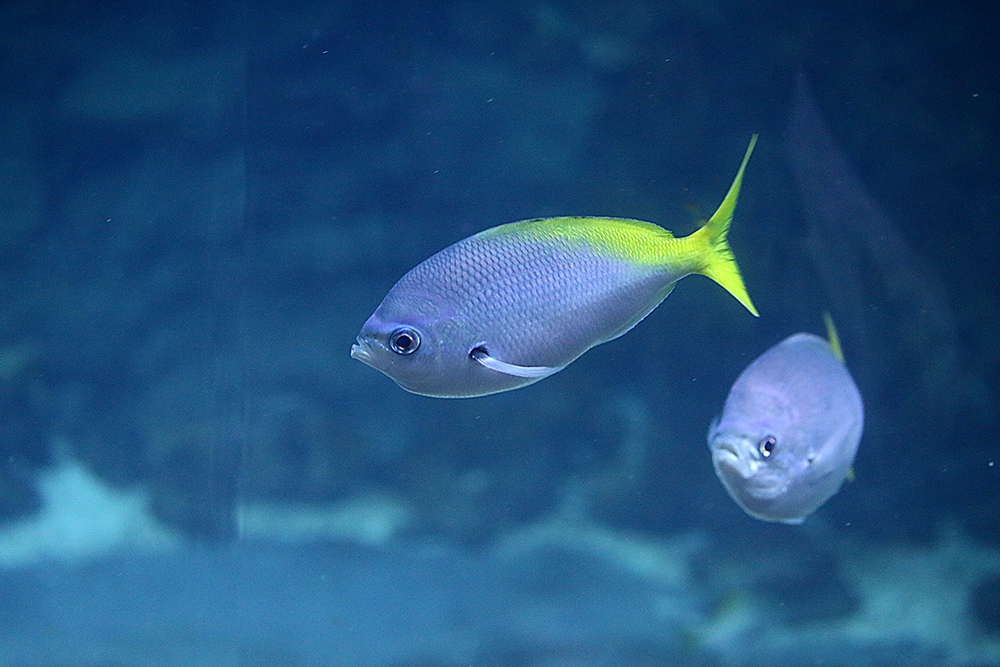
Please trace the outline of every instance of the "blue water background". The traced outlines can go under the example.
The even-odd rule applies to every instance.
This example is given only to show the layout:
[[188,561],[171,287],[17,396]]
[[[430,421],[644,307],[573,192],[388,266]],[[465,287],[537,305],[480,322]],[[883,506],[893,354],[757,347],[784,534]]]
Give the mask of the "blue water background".
[[[182,664],[526,665],[855,664],[862,648],[875,664],[992,664],[980,653],[956,654],[953,646],[994,641],[1000,632],[1000,568],[971,578],[954,642],[827,644],[815,637],[860,612],[864,595],[844,553],[923,553],[958,540],[974,553],[1000,546],[1000,452],[996,445],[998,344],[998,67],[995,14],[986,3],[609,2],[5,3],[1,10],[0,288],[0,516],[7,526],[28,520],[44,505],[37,474],[73,459],[113,488],[145,490],[150,515],[191,547],[136,567],[231,592],[224,605],[178,592],[161,618],[140,603],[172,587],[156,577],[102,606],[90,603],[132,559],[25,566],[0,575],[0,654],[11,666]],[[432,252],[487,227],[517,219],[569,214],[635,217],[686,235],[719,205],[752,133],[759,133],[730,237],[760,319],[704,277],[685,278],[659,308],[625,337],[590,352],[562,372],[523,390],[473,400],[437,400],[412,395],[348,356],[355,334],[397,278]],[[866,401],[866,429],[851,482],[801,528],[760,524],[741,513],[715,478],[704,437],[736,374],[765,349],[797,330],[821,333],[824,310],[839,323],[846,358]],[[373,496],[405,509],[406,517],[360,571],[355,553],[341,543],[291,554],[248,543],[240,509],[262,504],[318,509]],[[574,551],[512,556],[495,545],[553,517],[663,544],[698,536],[687,587],[651,585]],[[749,652],[699,638],[698,629],[746,598],[788,633]],[[318,574],[370,580],[380,604],[401,606],[385,625],[404,629],[391,641],[342,610],[367,595],[307,590]],[[70,622],[113,608],[138,621],[125,643]],[[320,624],[292,630],[305,607],[367,636],[357,645]],[[805,98],[831,143],[789,124]],[[441,573],[396,596],[395,583],[415,581],[413,559],[428,558]],[[247,570],[253,562],[290,573],[261,592]],[[675,610],[658,617],[627,614],[660,595]],[[434,621],[405,615],[409,607],[441,603]],[[161,644],[148,639],[179,619],[186,629]],[[537,618],[517,609],[540,597],[552,608]],[[838,190],[808,169],[833,164]]]

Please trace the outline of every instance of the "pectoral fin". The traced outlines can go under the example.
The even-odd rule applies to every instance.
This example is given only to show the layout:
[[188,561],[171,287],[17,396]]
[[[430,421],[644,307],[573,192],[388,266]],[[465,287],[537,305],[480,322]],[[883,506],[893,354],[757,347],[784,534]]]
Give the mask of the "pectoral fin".
[[489,355],[485,349],[480,348],[476,348],[469,354],[473,359],[477,361],[485,367],[500,373],[517,377],[537,379],[547,377],[559,371],[563,367],[533,366],[521,366],[501,361]]

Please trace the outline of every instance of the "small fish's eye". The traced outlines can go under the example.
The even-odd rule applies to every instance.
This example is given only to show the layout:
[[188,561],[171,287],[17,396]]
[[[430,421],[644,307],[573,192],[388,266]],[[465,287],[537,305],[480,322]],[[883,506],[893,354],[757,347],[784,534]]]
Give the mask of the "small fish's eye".
[[419,334],[416,330],[409,328],[401,328],[394,331],[389,338],[389,348],[400,355],[409,355],[415,352],[420,346],[420,338]]
[[773,436],[767,436],[758,443],[758,449],[761,455],[766,458],[771,456],[776,445],[776,438]]

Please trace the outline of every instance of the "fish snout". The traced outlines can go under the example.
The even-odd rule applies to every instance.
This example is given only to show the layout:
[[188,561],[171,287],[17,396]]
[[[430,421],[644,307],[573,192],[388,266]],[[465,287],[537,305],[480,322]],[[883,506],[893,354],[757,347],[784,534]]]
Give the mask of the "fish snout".
[[746,443],[723,438],[716,438],[712,443],[712,456],[714,465],[720,473],[724,473],[728,476],[735,475],[747,480],[756,473],[759,465],[755,458],[747,453]]
[[740,457],[738,452],[732,446],[723,444],[715,448],[713,452],[713,460],[717,468],[724,466],[736,470],[740,470]]
[[366,342],[359,336],[356,340],[351,349],[351,357],[364,363],[371,365],[372,361],[372,355]]

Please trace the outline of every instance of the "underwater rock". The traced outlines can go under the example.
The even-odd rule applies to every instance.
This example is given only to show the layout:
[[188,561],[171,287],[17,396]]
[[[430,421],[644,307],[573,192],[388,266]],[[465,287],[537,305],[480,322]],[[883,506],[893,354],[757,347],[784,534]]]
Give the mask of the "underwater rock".
[[646,580],[601,557],[560,548],[491,555],[474,553],[442,544],[398,545],[370,548],[324,543],[302,546],[243,543],[222,548],[190,548],[154,554],[123,553],[82,566],[52,564],[0,572],[0,664],[41,667],[59,664],[193,666],[226,665],[290,665],[306,667],[485,664],[479,658],[501,649],[508,655],[613,655],[649,647],[662,654],[674,654],[680,627],[698,617],[698,608],[689,593]]

